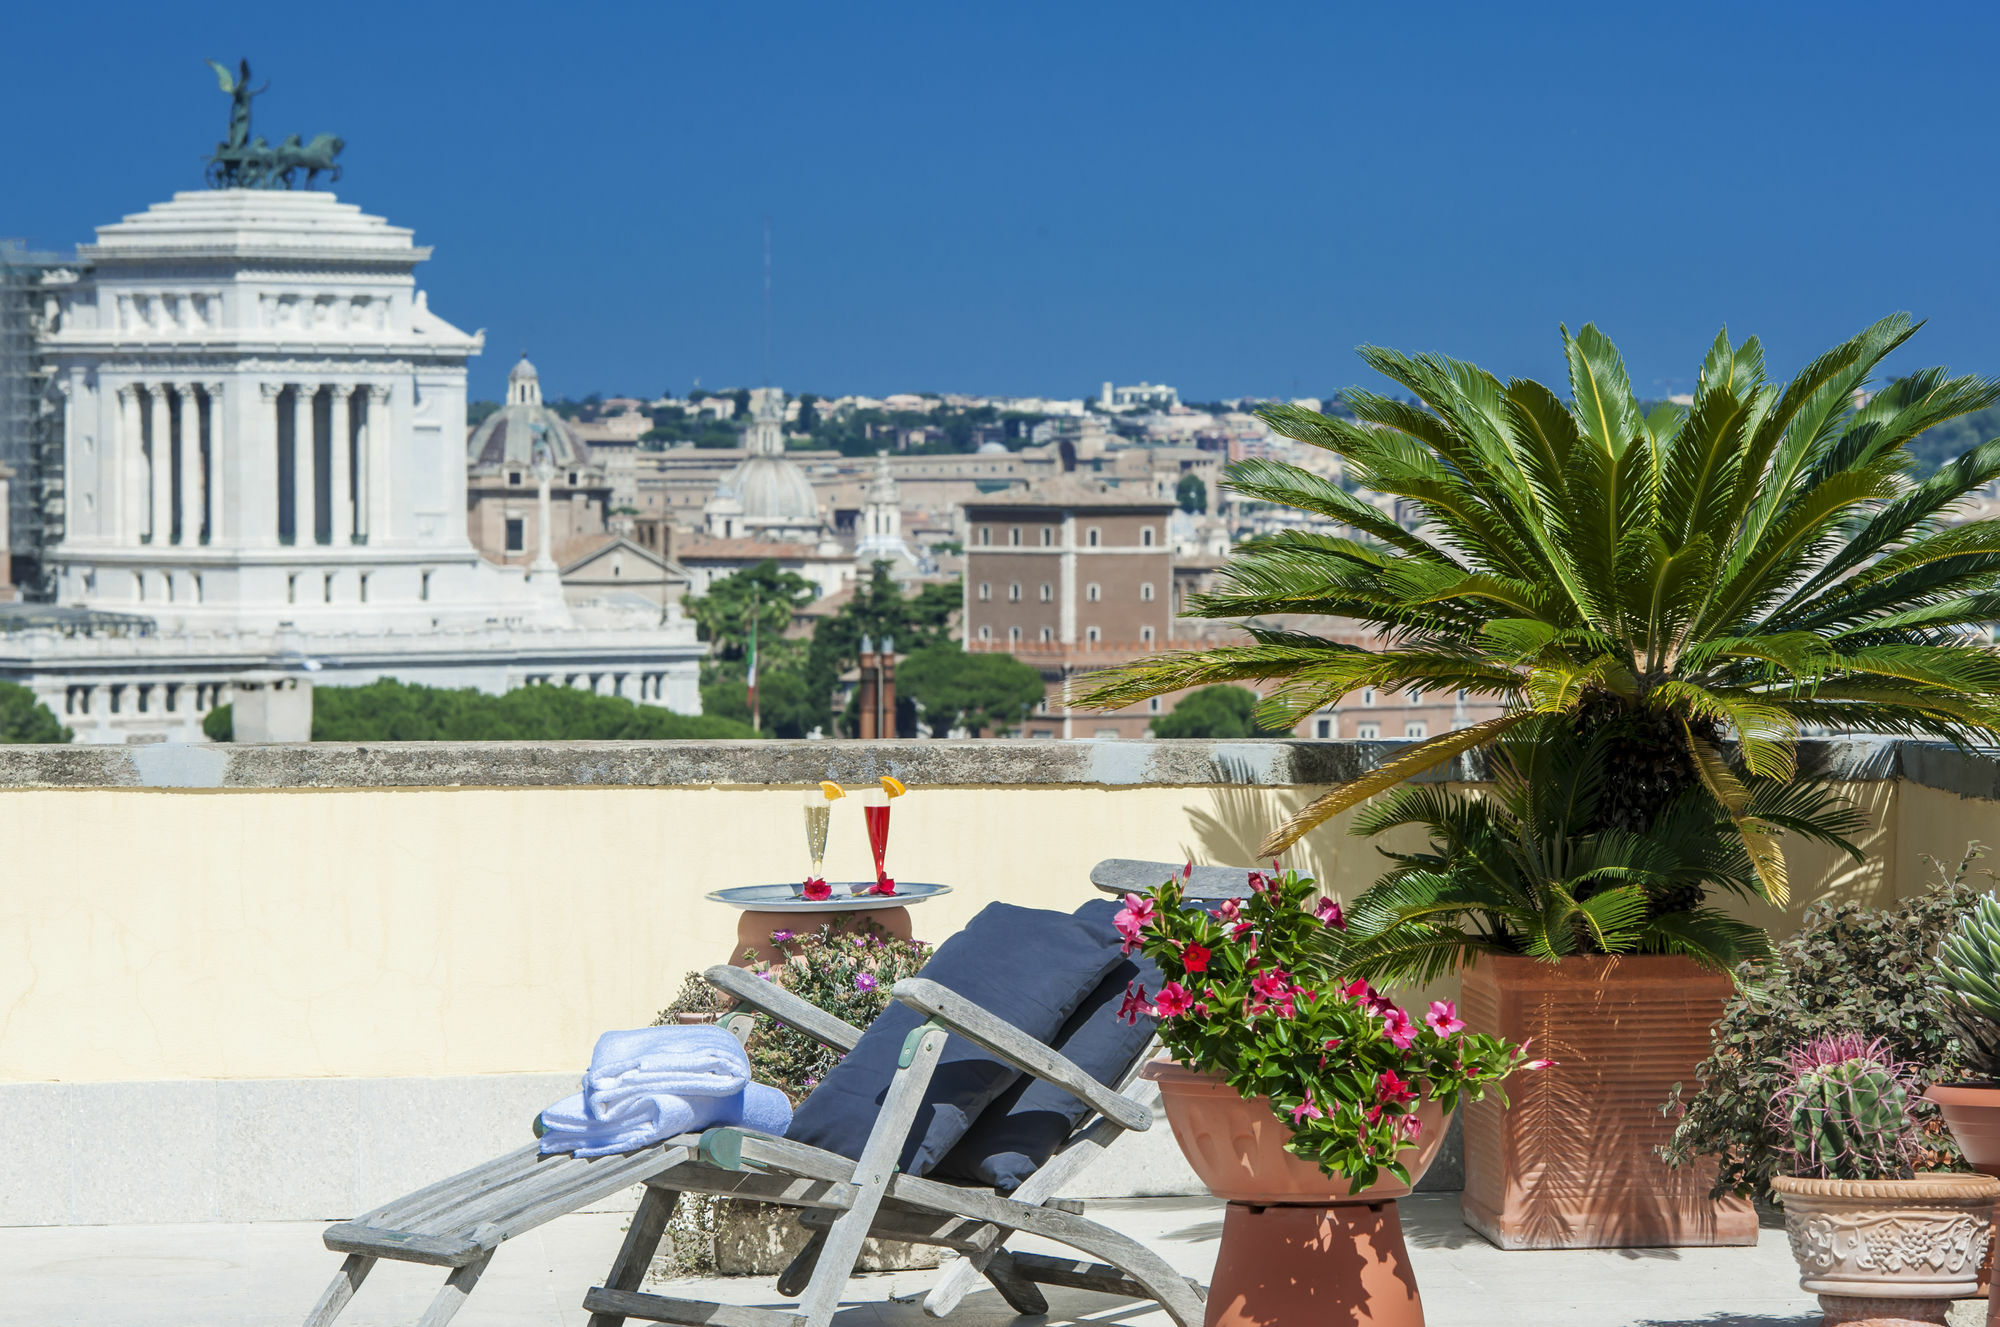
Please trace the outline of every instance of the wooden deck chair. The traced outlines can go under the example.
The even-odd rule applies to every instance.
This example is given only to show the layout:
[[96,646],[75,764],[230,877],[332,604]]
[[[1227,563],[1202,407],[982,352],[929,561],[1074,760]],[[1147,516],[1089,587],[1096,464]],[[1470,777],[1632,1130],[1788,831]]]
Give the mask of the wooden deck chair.
[[[1185,864],[1114,858],[1099,862],[1090,872],[1091,883],[1101,891],[1119,896],[1129,893],[1143,894],[1169,879],[1181,877]],[[1184,899],[1200,902],[1248,898],[1252,892],[1248,882],[1249,868],[1195,866],[1183,889]]]
[[[962,1254],[929,1293],[924,1310],[936,1318],[952,1312],[981,1275],[1021,1314],[1046,1313],[1040,1284],[1076,1287],[1158,1302],[1180,1327],[1197,1327],[1204,1315],[1204,1292],[1140,1243],[1085,1217],[1056,1193],[1122,1131],[1150,1128],[1155,1087],[1136,1077],[1142,1052],[1114,1091],[1046,1045],[933,981],[915,977],[896,984],[891,995],[929,1020],[910,1032],[860,1161],[788,1140],[729,1126],[687,1135],[629,1154],[591,1159],[539,1155],[533,1144],[327,1230],[324,1243],[348,1259],[305,1323],[326,1327],[349,1301],[377,1259],[384,1257],[450,1267],[450,1276],[418,1327],[441,1327],[457,1312],[502,1241],[638,1182],[647,1188],[605,1282],[585,1295],[591,1327],[619,1327],[629,1318],[720,1327],[823,1327],[832,1320],[865,1239],[940,1245]],[[1053,1157],[1010,1194],[899,1174],[895,1166],[949,1033],[1077,1097],[1095,1112]],[[677,1299],[638,1290],[681,1193],[716,1194],[796,1207],[814,1236],[776,1283],[781,1294],[800,1299],[796,1313]],[[862,1031],[744,970],[726,966],[709,969],[707,979],[739,1002],[724,1023],[741,1038],[755,1009],[844,1052],[858,1043]],[[1003,1245],[1017,1231],[1044,1237],[1087,1256],[1073,1259],[1010,1251]]]

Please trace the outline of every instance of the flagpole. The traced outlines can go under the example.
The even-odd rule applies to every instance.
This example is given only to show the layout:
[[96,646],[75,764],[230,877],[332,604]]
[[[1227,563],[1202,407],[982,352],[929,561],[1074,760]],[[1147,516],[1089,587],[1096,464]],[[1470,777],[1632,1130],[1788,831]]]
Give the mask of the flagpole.
[[754,587],[751,620],[751,630],[747,679],[748,702],[751,713],[753,729],[761,733],[761,721],[758,688],[757,630],[760,613],[760,592]]

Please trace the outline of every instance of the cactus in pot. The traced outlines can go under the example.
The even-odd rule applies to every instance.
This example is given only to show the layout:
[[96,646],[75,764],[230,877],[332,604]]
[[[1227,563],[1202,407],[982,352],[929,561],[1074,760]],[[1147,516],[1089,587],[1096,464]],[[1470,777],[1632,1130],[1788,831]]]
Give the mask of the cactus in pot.
[[1791,1079],[1776,1103],[1795,1177],[1863,1180],[1909,1178],[1917,1128],[1910,1117],[1906,1070],[1888,1055],[1881,1040],[1866,1043],[1857,1033],[1820,1038],[1790,1052]]
[[1941,1022],[1953,1031],[1964,1048],[1964,1061],[1972,1076],[1967,1081],[1935,1083],[1924,1095],[1936,1104],[1968,1165],[1989,1175],[2000,1175],[2000,900],[1989,894],[1981,896],[1940,943],[1935,962]]
[[1801,1288],[1818,1294],[1827,1324],[1943,1323],[1950,1300],[1973,1295],[1991,1238],[1993,1205],[2000,1199],[2000,1181],[1984,1175],[1914,1172],[1919,1126],[1910,1114],[1910,1072],[1877,1041],[1853,1033],[1821,1037],[1789,1054],[1789,1081],[1772,1103],[1775,1122],[1785,1136],[1790,1174],[1774,1178],[1771,1188],[1784,1205],[1789,1244],[1801,1271]]
[[1982,896],[1939,945],[1937,980],[1943,990],[1943,1016],[1967,1049],[1967,1062],[1981,1080],[2000,1083],[2000,900],[1989,894]]

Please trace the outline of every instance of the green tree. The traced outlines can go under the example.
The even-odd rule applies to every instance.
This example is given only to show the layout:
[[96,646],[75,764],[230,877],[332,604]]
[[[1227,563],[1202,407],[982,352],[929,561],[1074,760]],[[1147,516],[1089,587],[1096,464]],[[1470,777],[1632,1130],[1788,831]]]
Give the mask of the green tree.
[[819,427],[820,419],[816,404],[819,398],[810,392],[800,395],[800,402],[796,425],[798,431],[809,434],[814,432]]
[[860,641],[866,636],[877,642],[888,636],[899,653],[913,653],[949,639],[952,616],[962,607],[962,587],[959,581],[927,583],[906,597],[890,575],[886,561],[873,564],[868,579],[858,582],[852,597],[815,627],[804,672],[812,696],[829,697],[838,684],[841,673],[858,662]]
[[1255,713],[1259,697],[1252,689],[1235,686],[1219,685],[1197,689],[1181,697],[1172,711],[1151,720],[1149,727],[1156,736],[1167,738],[1231,738],[1281,735],[1289,730],[1264,726]]
[[748,389],[738,389],[730,394],[734,402],[733,420],[742,420],[750,417],[750,403],[751,397]]
[[[446,689],[383,680],[360,687],[317,686],[314,691],[313,741],[654,740],[742,738],[759,736],[747,725],[725,717],[680,715],[656,706],[642,706],[625,699],[554,685],[527,686],[496,697],[473,689]],[[233,715],[229,706],[220,706],[204,718],[204,731],[213,741],[233,740]]]
[[682,606],[696,622],[702,639],[714,643],[716,658],[734,660],[746,657],[754,612],[760,649],[773,649],[791,623],[794,611],[807,605],[817,596],[814,584],[796,573],[780,569],[775,560],[766,560],[712,582],[706,595],[687,598]]
[[1502,381],[1466,362],[1363,347],[1363,361],[1414,395],[1415,405],[1358,389],[1343,394],[1354,422],[1279,404],[1260,411],[1277,433],[1336,454],[1359,488],[1399,498],[1415,518],[1407,526],[1317,474],[1279,462],[1251,459],[1230,467],[1230,486],[1252,499],[1296,507],[1349,528],[1340,535],[1289,530],[1252,541],[1225,570],[1222,588],[1189,604],[1192,616],[1236,618],[1275,613],[1334,615],[1374,626],[1389,644],[1371,650],[1283,626],[1251,626],[1252,644],[1160,656],[1120,670],[1086,700],[1106,709],[1189,686],[1242,680],[1265,684],[1269,717],[1286,722],[1365,686],[1465,691],[1503,704],[1501,716],[1430,740],[1311,803],[1265,841],[1264,851],[1280,851],[1335,814],[1544,712],[1569,714],[1580,731],[1611,728],[1617,747],[1599,814],[1605,827],[1643,831],[1655,813],[1698,782],[1727,810],[1773,899],[1787,887],[1777,835],[1754,817],[1743,775],[1790,780],[1801,728],[1932,736],[1967,745],[2000,736],[2000,663],[1983,627],[2000,612],[2000,520],[1949,523],[1955,505],[2000,475],[2000,442],[1986,442],[1919,480],[1907,448],[1920,432],[2000,402],[2000,384],[1930,368],[1894,382],[1859,409],[1854,399],[1878,364],[1917,330],[1907,315],[1893,315],[1815,359],[1786,385],[1766,379],[1760,343],[1717,336],[1702,367],[1693,405],[1641,414],[1615,346],[1592,325],[1564,338],[1570,400],[1531,380]]
[[1176,500],[1181,510],[1190,513],[1202,513],[1206,512],[1207,494],[1206,486],[1198,475],[1190,472],[1183,475],[1176,487]]
[[956,642],[942,641],[913,652],[898,665],[896,679],[899,699],[906,697],[914,701],[932,732],[939,735],[961,726],[977,737],[987,730],[1004,731],[1022,723],[1047,692],[1040,671],[1003,653],[966,653]]
[[0,682],[0,743],[15,744],[63,744],[73,740],[73,732],[61,723],[52,712],[38,700],[32,690],[14,683]]

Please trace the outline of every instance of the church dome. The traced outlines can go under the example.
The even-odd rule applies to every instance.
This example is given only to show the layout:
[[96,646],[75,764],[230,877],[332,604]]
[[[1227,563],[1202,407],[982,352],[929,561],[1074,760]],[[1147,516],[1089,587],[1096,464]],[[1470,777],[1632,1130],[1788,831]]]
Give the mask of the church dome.
[[561,416],[542,403],[538,372],[524,354],[508,375],[508,402],[482,422],[468,440],[468,463],[485,470],[511,465],[532,465],[537,440],[546,443],[552,465],[560,467],[590,465],[589,449],[577,439]]
[[797,464],[782,456],[754,455],[741,462],[725,479],[722,486],[741,503],[744,515],[751,520],[765,519],[792,522],[816,522],[819,518],[819,502],[810,480]]

